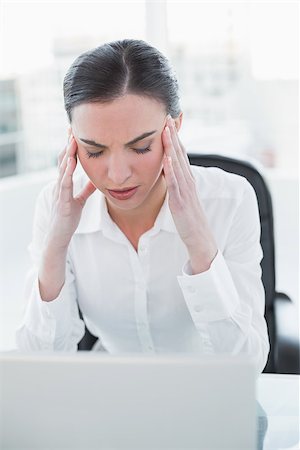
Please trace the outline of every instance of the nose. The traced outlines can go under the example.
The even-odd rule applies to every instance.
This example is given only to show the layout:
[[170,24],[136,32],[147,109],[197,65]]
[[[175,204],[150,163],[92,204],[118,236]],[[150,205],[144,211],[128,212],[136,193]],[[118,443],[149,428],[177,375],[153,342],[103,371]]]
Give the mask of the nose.
[[127,180],[130,178],[132,173],[130,165],[125,155],[118,152],[115,154],[111,154],[109,158],[107,172],[108,170],[108,177],[111,181],[113,187],[121,187],[125,185]]

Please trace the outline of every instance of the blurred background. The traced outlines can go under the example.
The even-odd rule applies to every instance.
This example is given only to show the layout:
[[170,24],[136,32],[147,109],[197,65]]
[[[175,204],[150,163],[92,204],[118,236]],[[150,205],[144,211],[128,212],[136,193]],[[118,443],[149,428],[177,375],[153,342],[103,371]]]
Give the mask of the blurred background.
[[189,152],[220,153],[248,158],[260,165],[265,175],[273,197],[275,222],[277,289],[286,291],[299,305],[298,278],[299,269],[298,252],[299,235],[298,168],[299,125],[298,104],[299,33],[299,4],[294,1],[217,2],[209,1],[94,1],[2,1],[0,5],[0,206],[1,218],[0,241],[1,248],[0,269],[0,313],[3,320],[0,338],[0,350],[14,347],[14,331],[25,305],[22,292],[26,272],[30,264],[27,253],[27,247],[30,241],[34,204],[38,193],[44,184],[54,178],[58,154],[66,144],[68,123],[63,104],[62,85],[64,76],[69,66],[80,53],[108,41],[126,38],[144,39],[158,48],[170,59],[178,78],[184,119],[180,137]]

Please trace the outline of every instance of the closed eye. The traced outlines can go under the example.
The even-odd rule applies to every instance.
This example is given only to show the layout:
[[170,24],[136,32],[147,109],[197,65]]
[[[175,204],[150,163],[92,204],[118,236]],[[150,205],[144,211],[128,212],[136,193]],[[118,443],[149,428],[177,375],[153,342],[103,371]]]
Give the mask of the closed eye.
[[92,153],[88,151],[86,151],[87,153],[88,158],[96,158],[100,156],[103,152],[103,151],[98,152],[96,153]]
[[[151,147],[149,146],[145,148],[132,148],[133,151],[138,154],[144,154],[150,151],[151,151]],[[103,151],[97,152],[93,152],[93,153],[86,150],[88,158],[97,158],[103,154]]]
[[150,151],[151,151],[151,147],[149,145],[148,147],[140,149],[132,149],[138,154],[144,154]]

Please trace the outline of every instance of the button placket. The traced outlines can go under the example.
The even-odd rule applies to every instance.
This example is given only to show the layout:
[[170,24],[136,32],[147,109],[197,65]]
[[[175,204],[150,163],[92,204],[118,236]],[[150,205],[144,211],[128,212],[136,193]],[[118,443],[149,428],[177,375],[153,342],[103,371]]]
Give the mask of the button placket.
[[145,352],[154,352],[154,347],[150,331],[149,324],[147,308],[148,299],[147,298],[147,287],[145,270],[146,270],[143,266],[143,261],[140,260],[139,255],[135,252],[130,252],[130,256],[132,264],[133,271],[135,284],[135,294],[134,298],[135,316],[137,329],[137,333],[141,344],[142,350]]
[[144,257],[148,254],[149,240],[144,237],[141,237],[139,243],[138,249],[138,253],[139,257]]
[[193,286],[187,286],[187,291],[191,294],[195,294],[196,292],[196,288]]
[[146,284],[149,277],[149,269],[150,271],[149,259],[150,255],[149,254],[149,237],[142,236],[139,243],[138,254],[137,254],[145,282]]

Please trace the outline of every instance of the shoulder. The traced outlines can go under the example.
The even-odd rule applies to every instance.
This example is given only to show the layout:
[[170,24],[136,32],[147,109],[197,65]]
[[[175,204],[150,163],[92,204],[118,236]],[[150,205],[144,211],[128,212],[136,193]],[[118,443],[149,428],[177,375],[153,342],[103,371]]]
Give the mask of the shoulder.
[[227,198],[239,200],[244,196],[246,192],[254,191],[251,185],[245,177],[236,174],[230,173],[222,169],[215,167],[191,166],[191,168],[196,184],[197,190],[201,198]]

